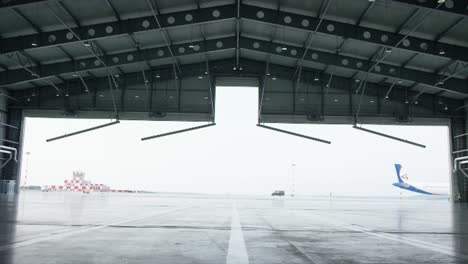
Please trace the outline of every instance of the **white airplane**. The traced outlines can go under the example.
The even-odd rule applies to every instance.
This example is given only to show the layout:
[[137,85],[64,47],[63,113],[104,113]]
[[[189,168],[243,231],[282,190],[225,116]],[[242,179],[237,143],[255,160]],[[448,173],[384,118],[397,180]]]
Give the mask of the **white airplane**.
[[[398,182],[394,183],[393,182],[393,186],[406,190],[422,194],[431,195],[449,195],[449,188],[448,184],[440,183],[427,183],[421,184],[409,183],[407,174],[401,174],[402,166],[399,164],[395,164],[396,174],[397,174]],[[418,187],[414,186],[417,185]]]

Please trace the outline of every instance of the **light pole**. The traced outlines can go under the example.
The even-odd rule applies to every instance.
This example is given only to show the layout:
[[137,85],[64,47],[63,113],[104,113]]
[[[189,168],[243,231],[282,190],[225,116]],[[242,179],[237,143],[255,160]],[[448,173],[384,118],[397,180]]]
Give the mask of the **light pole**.
[[26,161],[25,174],[23,186],[23,189],[25,189],[27,182],[28,172],[29,162],[29,158],[31,153],[30,152],[26,152]]
[[292,188],[291,189],[291,197],[294,197],[295,195],[295,169],[296,165],[297,164],[293,163],[291,165],[292,174],[291,179]]

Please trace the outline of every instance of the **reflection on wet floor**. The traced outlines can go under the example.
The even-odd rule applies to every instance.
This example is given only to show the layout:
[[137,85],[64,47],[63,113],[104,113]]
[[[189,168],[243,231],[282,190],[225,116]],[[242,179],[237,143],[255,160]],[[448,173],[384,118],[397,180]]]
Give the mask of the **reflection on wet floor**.
[[118,194],[43,193],[30,191],[17,196],[0,195],[0,263],[190,263],[412,263],[468,263],[468,206],[464,204],[452,204],[445,200],[412,200],[356,198],[300,197],[232,197],[208,195]]

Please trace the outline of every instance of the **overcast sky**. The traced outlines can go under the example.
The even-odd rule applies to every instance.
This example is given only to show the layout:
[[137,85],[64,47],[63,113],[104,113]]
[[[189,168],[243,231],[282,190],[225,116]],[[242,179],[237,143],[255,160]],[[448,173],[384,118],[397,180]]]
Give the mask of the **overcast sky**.
[[[396,181],[394,162],[402,163],[411,180],[417,182],[448,182],[449,176],[448,127],[365,126],[369,128],[426,144],[426,150],[355,130],[349,125],[274,125],[281,128],[333,141],[331,146],[271,131],[256,127],[258,93],[257,88],[217,87],[217,125],[209,128],[143,142],[142,137],[193,126],[200,123],[180,123],[148,121],[123,121],[117,125],[46,144],[45,139],[108,122],[109,120],[48,119],[27,118],[24,151],[30,152],[28,171],[28,185],[43,185],[60,184],[71,177],[74,170],[83,170],[86,174],[86,178],[94,183],[104,183],[116,189],[137,189],[173,192],[192,192],[230,194],[269,194],[274,190],[282,189],[290,193],[293,177],[297,194],[317,195],[327,195],[331,192],[336,195],[376,195],[391,196],[400,194],[391,184]],[[25,174],[27,155],[23,155],[22,180]]]

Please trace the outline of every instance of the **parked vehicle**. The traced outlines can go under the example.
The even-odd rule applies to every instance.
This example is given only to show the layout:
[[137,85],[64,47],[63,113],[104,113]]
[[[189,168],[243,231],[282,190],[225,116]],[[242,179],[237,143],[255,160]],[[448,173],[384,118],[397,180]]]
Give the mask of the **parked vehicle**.
[[276,190],[270,195],[275,196],[283,196],[285,195],[285,191],[281,190]]

